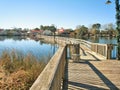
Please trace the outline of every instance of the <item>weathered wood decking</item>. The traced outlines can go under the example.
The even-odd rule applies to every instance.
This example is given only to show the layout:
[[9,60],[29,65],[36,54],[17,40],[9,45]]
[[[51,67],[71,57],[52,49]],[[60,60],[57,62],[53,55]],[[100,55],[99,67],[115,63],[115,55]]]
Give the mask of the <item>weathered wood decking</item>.
[[66,80],[64,84],[64,90],[120,90],[120,61],[110,60],[105,60],[100,57],[102,56],[96,55],[92,55],[94,54],[90,53],[90,50],[81,45],[80,54],[80,56],[81,54],[80,59],[81,57],[80,62],[76,63],[72,62],[72,60],[68,60],[68,65],[67,63],[65,75]]
[[[37,87],[39,88],[38,89],[32,88],[31,90],[72,90],[120,90],[120,61],[114,60],[107,60],[105,59],[110,59],[111,57],[112,48],[111,45],[106,44],[102,44],[92,43],[84,40],[78,39],[69,38],[59,37],[54,38],[49,36],[42,36],[40,37],[45,39],[44,40],[51,42],[56,42],[61,45],[60,46],[64,48],[63,53],[56,52],[58,53],[57,56],[55,55],[56,58],[50,62],[49,61],[49,65],[52,69],[53,68],[50,73],[50,69],[49,67],[45,70],[42,72],[47,74],[44,74],[38,78],[37,81],[39,81],[39,83],[32,85]],[[71,60],[66,60],[66,54],[68,54],[66,51],[67,47],[70,44],[80,44],[80,61],[76,63]],[[79,53],[75,52],[71,54],[73,59],[77,58],[73,56],[79,56]],[[44,81],[44,78],[43,77],[50,78],[43,82],[45,83],[43,84],[42,78]],[[59,73],[60,75],[62,71],[62,76],[61,74],[59,78]],[[52,76],[51,77],[48,75],[52,74]],[[59,55],[62,58],[58,58]],[[41,89],[38,87],[43,87],[42,89]],[[75,49],[73,46],[73,50]],[[62,70],[60,69],[62,66]],[[64,74],[64,70],[65,68],[65,72]],[[65,62],[64,64],[62,63]],[[77,59],[79,59],[78,57]],[[58,83],[59,82],[61,83]],[[62,85],[64,86],[61,86]]]

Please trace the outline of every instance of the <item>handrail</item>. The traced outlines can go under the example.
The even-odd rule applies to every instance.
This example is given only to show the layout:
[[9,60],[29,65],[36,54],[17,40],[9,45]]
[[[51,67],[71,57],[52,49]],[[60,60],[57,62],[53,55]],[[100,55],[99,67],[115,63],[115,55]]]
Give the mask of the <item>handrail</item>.
[[107,59],[108,59],[108,52],[106,52],[110,49],[108,49],[108,45],[107,44],[103,44],[93,43],[91,45],[91,50],[94,51],[94,52],[99,54],[103,56]]
[[98,54],[102,56],[100,57],[103,57],[105,59],[112,59],[116,57],[114,53],[112,52],[115,52],[115,48],[117,48],[117,44],[107,44],[93,43],[82,39],[68,38],[64,37],[60,37],[58,38],[62,38],[64,41],[65,39],[66,38],[66,43],[70,44],[70,43],[74,44],[78,43],[77,44],[83,45],[87,48],[94,52],[94,54]]
[[[115,45],[111,44],[105,44],[93,43],[85,40],[79,39],[70,38],[62,37],[56,37],[57,43],[62,44],[68,44],[72,43],[72,44],[76,43],[84,45],[84,46],[97,54],[98,54],[105,58],[106,59],[111,59],[112,52],[113,48]],[[51,36],[44,36],[47,38],[51,38]]]
[[64,73],[66,58],[66,46],[64,47],[59,47],[59,48],[55,54],[51,59],[45,68],[37,79],[34,83],[30,89],[31,90],[61,90],[61,82],[64,77]]
[[59,48],[55,54],[50,60],[49,62],[44,69],[37,79],[34,83],[30,89],[31,90],[61,90],[62,85],[61,84],[62,80],[63,82],[64,76],[65,66],[66,62],[67,48],[67,42],[68,44],[71,43],[75,43],[82,44],[93,51],[94,52],[99,54],[105,57],[107,58],[105,59],[109,59],[111,55],[112,45],[110,44],[103,44],[93,43],[80,39],[67,38],[61,37],[54,37],[56,38],[49,36],[43,36],[41,37],[45,39],[44,40],[52,42],[55,42],[56,39],[56,41],[59,45],[60,44]]
[[82,44],[88,48],[92,51],[98,54],[107,59],[111,59],[111,57],[113,46],[112,44],[107,44],[93,43],[88,41],[82,40],[80,38],[79,42],[80,40],[80,44]]
[[87,48],[91,49],[91,45],[92,43],[88,41],[80,39],[79,42],[80,40],[80,44],[82,44],[86,46]]

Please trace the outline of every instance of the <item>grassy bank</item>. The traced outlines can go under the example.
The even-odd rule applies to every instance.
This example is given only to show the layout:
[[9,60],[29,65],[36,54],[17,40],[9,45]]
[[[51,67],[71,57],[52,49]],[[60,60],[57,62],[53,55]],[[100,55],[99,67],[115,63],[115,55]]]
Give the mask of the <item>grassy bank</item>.
[[4,51],[1,56],[0,59],[0,89],[5,90],[28,90],[39,75],[42,71],[44,68],[46,64],[47,63],[41,62],[42,61],[36,59],[33,55],[29,54],[25,56],[20,53],[13,51],[12,50],[9,54],[7,51]]

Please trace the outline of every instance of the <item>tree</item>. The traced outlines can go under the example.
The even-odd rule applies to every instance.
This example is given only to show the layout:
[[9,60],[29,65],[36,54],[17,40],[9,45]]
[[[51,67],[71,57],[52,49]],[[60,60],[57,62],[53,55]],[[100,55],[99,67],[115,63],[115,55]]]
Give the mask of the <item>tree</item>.
[[97,23],[95,24],[93,24],[92,27],[94,29],[99,30],[101,26],[101,24]]
[[106,34],[110,36],[117,35],[115,28],[115,25],[111,23],[103,25],[104,31],[105,29],[107,33]]
[[55,33],[57,29],[56,28],[54,25],[52,25],[48,28],[52,31],[50,32],[53,32],[54,38],[55,40]]
[[33,29],[39,31],[41,29],[38,28]]
[[53,34],[55,39],[55,33],[57,29],[53,23],[51,26],[45,26],[41,25],[40,28],[42,30],[50,30]]
[[55,33],[56,29],[56,28],[53,24],[50,26],[45,26],[41,25],[40,28],[42,30],[49,30],[54,33]]
[[79,26],[81,25],[77,26],[75,32],[77,35],[76,37],[78,38],[82,38],[88,34],[88,28],[83,25],[81,26]]
[[55,26],[54,25],[50,25],[52,26],[49,26],[49,30],[55,34],[56,29],[57,30]]
[[97,23],[95,24],[93,24],[92,27],[92,34],[97,35],[95,34],[99,34],[100,30],[101,24]]
[[46,26],[40,25],[40,29],[43,30],[49,30],[49,26]]
[[76,38],[76,33],[73,31],[71,31],[69,37],[74,38]]
[[40,25],[40,30],[44,30],[44,26],[42,25]]

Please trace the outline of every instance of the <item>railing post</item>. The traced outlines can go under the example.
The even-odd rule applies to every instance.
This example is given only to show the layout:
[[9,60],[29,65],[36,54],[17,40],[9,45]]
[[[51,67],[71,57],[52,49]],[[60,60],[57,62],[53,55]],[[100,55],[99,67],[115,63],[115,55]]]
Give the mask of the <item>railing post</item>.
[[72,48],[71,53],[71,57],[72,55],[71,59],[74,61],[72,62],[79,62],[80,57],[80,53],[79,48],[80,50],[80,45],[78,44],[71,44],[71,50]]
[[112,44],[107,44],[107,59],[111,59],[112,52],[113,46]]

